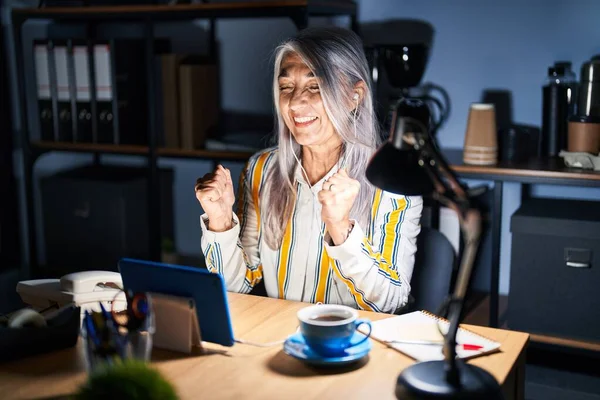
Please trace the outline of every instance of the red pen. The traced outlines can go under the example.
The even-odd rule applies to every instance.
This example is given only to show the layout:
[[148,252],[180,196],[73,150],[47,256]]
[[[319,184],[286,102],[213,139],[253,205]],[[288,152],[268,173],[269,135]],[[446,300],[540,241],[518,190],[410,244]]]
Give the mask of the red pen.
[[484,347],[483,346],[471,344],[460,344],[457,346],[461,346],[464,350],[480,350]]
[[[417,340],[393,340],[389,341],[386,341],[386,343],[391,344],[407,344],[428,345],[435,345],[442,346],[445,344],[442,342],[431,341]],[[464,350],[468,350],[475,351],[483,349],[483,346],[479,345],[471,344],[457,344],[457,347],[461,348]]]

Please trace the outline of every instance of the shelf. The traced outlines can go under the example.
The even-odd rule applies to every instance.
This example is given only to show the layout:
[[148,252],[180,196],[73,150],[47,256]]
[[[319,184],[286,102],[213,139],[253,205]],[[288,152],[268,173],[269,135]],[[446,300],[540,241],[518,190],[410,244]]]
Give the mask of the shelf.
[[13,9],[12,14],[14,18],[27,19],[48,19],[73,20],[77,19],[94,20],[108,19],[113,20],[126,20],[155,17],[159,19],[170,20],[184,19],[188,20],[197,18],[284,17],[296,12],[303,13],[314,16],[355,15],[357,7],[353,1],[343,0],[322,0],[318,1],[304,0],[280,0],[276,1],[255,1],[221,2],[194,4],[166,5],[135,5],[113,6],[24,8]]
[[530,337],[532,342],[574,348],[578,349],[582,349],[591,351],[600,352],[600,342],[592,342],[572,339],[550,336],[535,334],[532,333]]
[[[581,350],[600,352],[600,342],[595,342],[537,334],[528,332],[532,343],[557,346]],[[463,323],[475,325],[487,326],[489,319],[489,296],[485,296],[465,317]],[[508,304],[508,296],[504,295],[499,295],[499,301],[500,329],[510,329],[506,323]]]
[[[148,155],[149,149],[147,146],[137,145],[124,145],[81,143],[55,142],[41,141],[35,141],[31,143],[32,148],[41,152],[54,151],[74,152],[91,153],[95,152],[99,153],[116,154],[141,155],[144,156]],[[213,160],[247,161],[255,152],[247,152],[216,150],[202,149],[191,150],[174,148],[158,148],[157,153],[158,157],[177,158],[193,158]]]
[[43,152],[48,151],[84,152],[94,152],[114,154],[133,154],[146,155],[148,152],[148,147],[140,145],[119,145],[107,144],[85,143],[54,142],[46,141],[32,141],[31,144],[32,148]]
[[158,150],[158,155],[162,157],[183,158],[197,158],[219,160],[232,160],[247,161],[255,152],[243,152],[233,151],[215,150],[199,149],[191,150],[172,148],[162,148]]
[[443,154],[454,172],[464,178],[525,183],[530,184],[552,184],[600,187],[600,172],[596,171],[565,167],[563,160],[559,157],[540,159],[533,159],[523,162],[508,162],[502,161],[495,165],[485,166],[463,164],[461,149],[442,149]]

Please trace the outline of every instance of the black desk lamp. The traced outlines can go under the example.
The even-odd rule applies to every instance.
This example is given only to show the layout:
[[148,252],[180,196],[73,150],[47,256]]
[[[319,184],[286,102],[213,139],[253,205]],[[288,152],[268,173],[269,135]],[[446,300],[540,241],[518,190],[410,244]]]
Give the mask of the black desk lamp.
[[376,151],[367,168],[366,175],[372,184],[386,191],[408,195],[433,194],[434,199],[457,212],[465,246],[454,292],[447,302],[448,316],[450,323],[443,349],[445,360],[423,362],[415,364],[404,370],[397,379],[396,396],[400,399],[502,399],[499,383],[488,372],[476,366],[468,364],[456,358],[456,336],[479,242],[481,220],[479,211],[471,206],[467,191],[458,180],[438,150],[430,135],[428,126],[430,119],[428,107],[420,100],[401,99],[396,105],[393,116],[389,140]]

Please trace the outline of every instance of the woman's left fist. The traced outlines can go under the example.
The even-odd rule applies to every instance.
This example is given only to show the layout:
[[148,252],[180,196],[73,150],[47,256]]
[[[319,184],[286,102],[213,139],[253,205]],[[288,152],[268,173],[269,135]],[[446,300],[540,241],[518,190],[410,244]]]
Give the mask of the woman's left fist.
[[322,189],[318,194],[318,199],[322,206],[321,216],[323,221],[329,228],[338,224],[345,224],[349,223],[349,217],[350,211],[360,190],[360,183],[356,180],[349,177],[344,169],[341,169],[324,182]]

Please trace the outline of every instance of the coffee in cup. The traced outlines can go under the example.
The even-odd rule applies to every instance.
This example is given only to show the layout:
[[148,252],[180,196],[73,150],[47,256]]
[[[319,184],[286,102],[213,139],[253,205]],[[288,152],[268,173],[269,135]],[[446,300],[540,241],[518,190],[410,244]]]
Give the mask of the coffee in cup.
[[358,327],[364,324],[369,327],[369,331],[367,335],[357,343],[353,345],[357,345],[367,340],[371,332],[371,326],[369,320],[358,318],[358,313],[355,309],[342,305],[315,305],[306,307],[300,310],[297,315],[300,322],[300,330],[307,345],[316,352],[324,356],[337,356],[344,353],[344,350],[350,346],[351,339]]

